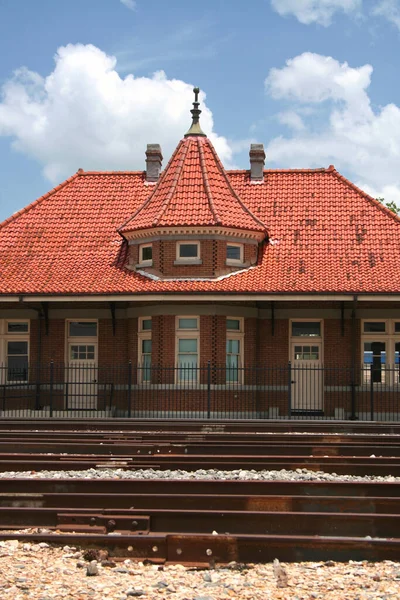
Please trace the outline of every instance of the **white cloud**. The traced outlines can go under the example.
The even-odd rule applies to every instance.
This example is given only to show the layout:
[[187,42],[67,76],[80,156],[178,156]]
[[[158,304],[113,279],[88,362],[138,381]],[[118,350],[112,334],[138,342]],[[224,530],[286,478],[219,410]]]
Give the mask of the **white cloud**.
[[376,16],[380,16],[385,18],[391,22],[400,30],[400,4],[399,0],[379,0],[377,4],[372,8],[372,14]]
[[271,0],[272,7],[276,12],[282,16],[287,16],[294,15],[301,23],[306,24],[317,23],[326,26],[330,25],[333,17],[336,12],[343,12],[347,14],[358,11],[362,6],[362,0]]
[[292,129],[299,131],[304,130],[305,126],[302,118],[296,111],[292,110],[287,110],[289,111],[284,111],[278,114],[277,117],[280,123],[281,123]]
[[393,185],[384,185],[378,189],[371,186],[362,182],[355,182],[355,184],[368,194],[375,198],[381,198],[385,199],[385,202],[394,201],[400,208],[400,187]]
[[[81,167],[85,169],[124,170],[144,169],[146,143],[161,143],[164,156],[168,159],[178,142],[190,126],[190,110],[193,100],[192,85],[176,79],[168,79],[164,72],[157,72],[151,77],[135,78],[132,74],[122,79],[116,70],[116,59],[106,54],[94,46],[77,44],[59,48],[55,58],[55,68],[46,78],[25,68],[20,69],[2,88],[3,98],[0,104],[0,136],[10,136],[16,149],[32,157],[43,165],[45,176],[54,183],[69,175]],[[213,118],[211,112],[204,103],[205,94],[201,93],[202,110],[201,125],[214,144],[222,160],[229,164],[232,157],[232,151],[226,139],[213,132]]]
[[136,10],[136,1],[134,0],[120,0],[121,3],[129,9],[132,10]]
[[367,64],[359,68],[350,68],[347,62],[341,64],[331,57],[306,52],[296,57],[287,61],[285,67],[281,69],[272,68],[265,82],[267,91],[273,98],[295,100],[303,103],[316,104],[329,100],[342,101],[350,105],[356,105],[358,112],[370,112],[369,99],[365,91],[371,83],[372,66]]
[[[289,103],[296,112],[301,108],[305,128],[288,137],[279,136],[271,141],[267,150],[269,160],[281,165],[294,167],[317,166],[327,166],[332,162],[340,170],[344,171],[363,188],[378,196],[384,196],[387,201],[400,202],[400,108],[392,103],[373,111],[368,93],[373,68],[368,64],[355,68],[329,57],[309,53],[305,53],[288,61],[284,68],[271,70],[265,82],[267,93],[273,97]],[[309,116],[304,109],[313,107],[313,111]]]

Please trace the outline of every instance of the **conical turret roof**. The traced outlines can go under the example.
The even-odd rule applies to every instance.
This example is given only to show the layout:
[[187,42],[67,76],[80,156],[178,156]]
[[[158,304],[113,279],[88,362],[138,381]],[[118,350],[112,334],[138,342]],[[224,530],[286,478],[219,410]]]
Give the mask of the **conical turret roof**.
[[247,208],[234,190],[219,158],[210,140],[203,135],[186,135],[179,143],[154,190],[148,198],[119,230],[122,234],[136,230],[151,229],[157,227],[203,226],[216,226],[258,232],[267,232],[266,225]]

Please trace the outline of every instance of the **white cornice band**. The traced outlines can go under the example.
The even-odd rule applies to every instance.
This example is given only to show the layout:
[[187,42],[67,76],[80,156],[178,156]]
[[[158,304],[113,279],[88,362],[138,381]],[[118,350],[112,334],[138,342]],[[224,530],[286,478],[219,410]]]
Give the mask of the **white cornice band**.
[[139,294],[71,295],[37,295],[28,295],[0,296],[0,303],[13,302],[17,303],[50,301],[55,302],[102,302],[107,301],[120,302],[177,302],[181,301],[212,302],[241,302],[264,301],[285,301],[290,302],[297,301],[301,302],[320,301],[352,301],[356,295],[358,302],[400,302],[400,293],[388,294],[358,294],[354,293],[342,294],[236,294],[229,293],[225,294],[183,294],[172,292],[168,294]]

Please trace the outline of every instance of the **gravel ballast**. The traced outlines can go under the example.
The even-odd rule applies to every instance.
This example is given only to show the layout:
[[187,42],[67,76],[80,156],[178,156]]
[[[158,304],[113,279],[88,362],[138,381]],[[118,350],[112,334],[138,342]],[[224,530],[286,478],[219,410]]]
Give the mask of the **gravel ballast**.
[[[44,543],[29,543],[12,540],[0,541],[0,598],[7,600],[126,600],[135,597],[152,600],[223,600],[227,599],[262,600],[396,600],[400,597],[400,563],[391,561],[372,563],[367,561],[340,563],[332,561],[309,563],[269,564],[216,566],[212,569],[196,569],[177,564],[164,566],[146,565],[128,560],[121,562],[112,559],[85,560],[84,552],[74,547],[62,547],[61,536],[60,545],[54,547]],[[131,470],[105,467],[78,471],[53,471],[1,472],[0,479],[27,479],[146,480],[152,479],[173,480],[299,481],[348,482],[400,482],[400,477],[340,475],[304,469],[271,471],[200,469],[196,471],[144,469]]]
[[336,563],[332,561],[285,564],[243,565],[232,563],[227,566],[204,570],[185,567],[181,565],[161,566],[126,561],[114,564],[113,560],[85,561],[83,553],[74,547],[50,547],[47,543],[33,544],[11,540],[0,542],[0,599],[9,600],[126,600],[135,597],[151,600],[171,599],[176,600],[223,600],[227,599],[266,600],[398,600],[400,593],[400,563],[388,561],[378,563],[362,562]]
[[340,475],[318,471],[313,471],[305,469],[287,470],[247,470],[243,469],[233,470],[201,469],[193,471],[177,470],[167,470],[145,469],[127,470],[120,468],[92,468],[87,470],[77,471],[21,471],[16,472],[12,471],[0,473],[0,479],[12,478],[17,479],[102,479],[145,480],[154,479],[177,480],[229,480],[252,481],[256,480],[265,481],[286,481],[365,482],[400,483],[400,477],[366,475],[368,476]]

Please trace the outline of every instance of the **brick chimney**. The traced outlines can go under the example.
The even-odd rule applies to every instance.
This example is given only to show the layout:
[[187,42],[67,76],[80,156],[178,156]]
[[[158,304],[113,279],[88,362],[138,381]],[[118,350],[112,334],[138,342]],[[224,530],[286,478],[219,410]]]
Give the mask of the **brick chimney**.
[[146,155],[146,182],[157,182],[160,175],[162,162],[163,158],[160,144],[147,144]]
[[251,181],[263,181],[263,171],[266,157],[263,144],[251,144],[249,155],[250,157],[250,177]]

